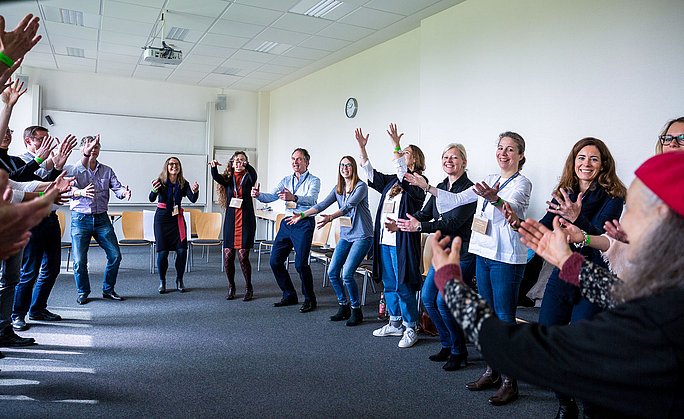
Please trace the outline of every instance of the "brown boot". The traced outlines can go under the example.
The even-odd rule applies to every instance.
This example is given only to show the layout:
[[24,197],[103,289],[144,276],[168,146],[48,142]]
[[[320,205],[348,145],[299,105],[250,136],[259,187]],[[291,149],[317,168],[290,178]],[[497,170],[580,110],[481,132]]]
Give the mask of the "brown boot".
[[498,388],[500,384],[500,375],[489,366],[487,364],[487,368],[479,379],[473,382],[465,384],[467,389],[473,391],[479,391],[491,388]]
[[253,290],[251,286],[247,286],[243,300],[244,301],[251,301],[253,298]]
[[505,375],[501,375],[502,381],[501,385],[497,391],[493,396],[488,399],[490,403],[495,406],[499,406],[507,404],[517,399],[519,394],[518,391],[517,380],[511,377]]
[[234,283],[235,282],[231,283],[230,282],[228,292],[225,298],[227,299],[225,300],[231,300],[235,299],[236,293],[236,288]]

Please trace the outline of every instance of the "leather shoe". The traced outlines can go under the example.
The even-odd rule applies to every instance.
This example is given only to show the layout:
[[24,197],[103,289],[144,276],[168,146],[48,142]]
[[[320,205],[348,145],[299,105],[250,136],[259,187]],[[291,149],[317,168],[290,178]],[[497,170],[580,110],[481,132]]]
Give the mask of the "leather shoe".
[[298,304],[298,302],[297,298],[284,298],[280,300],[280,301],[273,304],[274,307],[282,307],[294,305]]
[[235,299],[236,294],[236,290],[234,285],[230,285],[229,288],[228,292],[226,296],[226,300],[231,300]]
[[497,372],[493,371],[491,367],[487,366],[486,370],[479,379],[473,382],[466,384],[466,388],[471,391],[479,391],[491,388],[498,388],[500,384],[501,380],[501,376]]
[[88,301],[88,296],[85,294],[79,294],[77,298],[77,303],[80,305],[86,304]]
[[428,356],[430,361],[439,362],[444,362],[448,360],[451,354],[451,352],[450,348],[443,348],[436,354]]
[[489,398],[489,403],[495,406],[499,406],[507,404],[517,399],[519,394],[518,391],[517,380],[514,379],[508,376],[502,375],[502,383],[498,390],[493,396]]
[[251,301],[253,298],[253,289],[249,288],[247,289],[246,289],[243,301]]
[[59,321],[63,318],[59,315],[51,312],[46,309],[35,313],[29,313],[29,319],[31,320],[54,321]]
[[13,330],[9,328],[10,332],[5,331],[0,337],[0,346],[11,347],[18,347],[34,345],[36,340],[32,338],[22,338],[15,334]]
[[109,292],[111,293],[103,293],[103,298],[117,301],[122,301],[125,299],[119,295],[114,291]]
[[316,309],[317,305],[316,301],[305,301],[302,305],[299,310],[301,313],[305,313],[310,312]]

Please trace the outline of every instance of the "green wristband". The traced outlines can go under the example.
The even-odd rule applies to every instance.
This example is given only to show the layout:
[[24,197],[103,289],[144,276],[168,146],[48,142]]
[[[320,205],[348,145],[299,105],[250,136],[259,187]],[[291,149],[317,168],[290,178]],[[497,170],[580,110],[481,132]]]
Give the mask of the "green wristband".
[[401,152],[401,147],[395,147],[394,150],[394,152],[398,152],[397,153]]
[[497,201],[493,202],[491,202],[492,205],[496,207],[497,207],[501,206],[503,202],[501,198],[499,197]]
[[301,212],[299,215],[302,217],[300,218],[306,218],[306,216],[305,212]]
[[153,188],[152,191],[152,192],[156,194],[157,192],[158,194],[158,190],[157,190]]
[[37,156],[33,159],[39,164],[42,164],[45,160]]
[[585,246],[589,246],[590,244],[590,237],[587,233],[585,241]]
[[38,192],[39,197],[41,197],[45,195],[45,192]]
[[2,52],[0,52],[0,62],[4,63],[9,68],[11,68],[14,64],[14,60]]

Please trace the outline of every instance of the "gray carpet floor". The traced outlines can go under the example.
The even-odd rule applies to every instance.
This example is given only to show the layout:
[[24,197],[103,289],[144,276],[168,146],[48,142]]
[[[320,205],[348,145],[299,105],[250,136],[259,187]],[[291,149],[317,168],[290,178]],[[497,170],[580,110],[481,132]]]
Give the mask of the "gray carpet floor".
[[[464,369],[449,373],[427,358],[441,348],[437,338],[425,336],[412,349],[397,348],[398,338],[373,338],[372,331],[384,323],[376,319],[378,295],[369,292],[364,324],[351,328],[327,319],[336,312],[336,301],[331,287],[321,288],[323,264],[312,264],[320,308],[311,313],[300,314],[297,306],[281,308],[271,307],[281,296],[266,261],[259,273],[253,254],[255,300],[243,303],[241,291],[235,301],[225,301],[226,283],[217,250],[212,250],[208,264],[196,252],[194,270],[184,276],[189,293],[157,293],[157,276],[149,273],[147,250],[125,248],[116,290],[127,299],[122,302],[103,300],[95,290],[88,305],[78,306],[72,273],[62,271],[49,302],[49,308],[65,318],[60,322],[30,322],[32,327],[19,335],[34,337],[39,344],[28,348],[2,348],[5,358],[0,361],[0,416],[9,418],[152,417],[176,418],[215,417],[403,417],[512,418],[553,417],[557,407],[552,392],[521,383],[519,400],[505,407],[491,407],[486,400],[493,392],[468,392],[463,384],[478,377],[485,365],[476,349],[470,345],[469,365]],[[101,249],[92,247],[89,254],[92,289],[100,290],[105,259]],[[289,268],[298,289],[300,282],[293,266]],[[238,267],[237,288],[242,291],[242,277]],[[534,318],[534,311],[523,311],[527,318]],[[168,276],[174,279],[173,267]]]

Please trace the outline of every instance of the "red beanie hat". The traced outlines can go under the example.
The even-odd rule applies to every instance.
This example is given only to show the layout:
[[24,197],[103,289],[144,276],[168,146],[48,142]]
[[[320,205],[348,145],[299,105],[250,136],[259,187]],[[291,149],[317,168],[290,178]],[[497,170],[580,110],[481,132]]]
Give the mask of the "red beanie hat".
[[669,152],[654,156],[646,161],[635,171],[635,175],[670,208],[681,216],[684,216],[684,151],[676,151],[674,152]]

